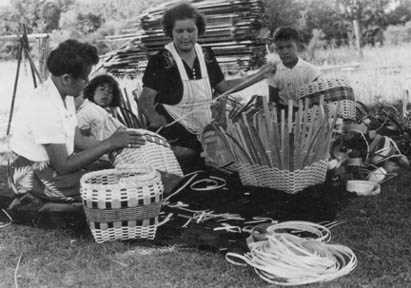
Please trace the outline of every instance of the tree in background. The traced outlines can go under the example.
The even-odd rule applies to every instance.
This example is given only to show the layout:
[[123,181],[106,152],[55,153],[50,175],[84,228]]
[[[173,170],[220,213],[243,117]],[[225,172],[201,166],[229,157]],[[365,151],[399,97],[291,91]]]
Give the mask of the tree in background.
[[408,22],[411,21],[411,0],[398,0],[397,3],[398,3],[396,7],[388,12],[386,16],[387,22],[390,25],[397,25],[401,24],[403,25]]
[[299,26],[299,22],[301,18],[301,12],[303,8],[301,1],[295,0],[265,0],[265,13],[264,17],[265,23],[268,29],[273,33],[275,29],[281,26]]
[[343,17],[348,20],[358,23],[363,41],[361,41],[360,45],[366,44],[375,45],[378,41],[382,46],[383,42],[383,30],[389,25],[387,15],[394,5],[396,1],[392,0],[336,0],[342,11]]
[[337,1],[333,0],[324,1],[320,0],[312,0],[310,1],[305,1],[306,5],[304,7],[304,22],[301,28],[304,39],[307,43],[312,38],[314,29],[321,30],[323,36],[321,40],[325,40],[329,44],[333,46],[347,45],[348,43],[349,36],[352,32],[352,23],[344,17],[339,9]]
[[[0,35],[14,34],[18,33],[20,23],[26,24],[30,33],[50,33],[52,42],[57,43],[70,37],[88,41],[96,45],[101,54],[116,48],[123,43],[110,43],[104,41],[104,36],[122,33],[131,33],[138,30],[138,18],[145,9],[164,2],[164,0],[141,0],[137,1],[123,0],[107,0],[103,1],[89,0],[11,0],[10,7],[0,7]],[[373,45],[383,41],[382,32],[389,25],[403,25],[411,20],[411,0],[269,0],[263,0],[266,8],[263,17],[270,35],[278,26],[289,25],[298,28],[302,33],[303,41],[308,45],[313,38],[313,31],[316,30],[315,38],[318,43],[310,44],[313,48],[319,43],[335,46],[346,45],[352,43],[353,36],[353,19],[357,20],[361,28],[364,44]],[[12,51],[10,43],[0,43],[0,57],[6,55],[3,48],[7,46],[7,51]],[[401,27],[396,28],[390,28],[389,31],[398,31]]]

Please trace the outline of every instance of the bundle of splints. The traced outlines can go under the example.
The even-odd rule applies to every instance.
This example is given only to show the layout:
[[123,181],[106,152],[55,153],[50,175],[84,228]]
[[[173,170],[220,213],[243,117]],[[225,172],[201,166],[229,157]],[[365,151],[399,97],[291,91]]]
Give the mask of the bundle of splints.
[[262,108],[253,110],[249,113],[245,111],[237,115],[236,119],[228,119],[227,128],[218,127],[218,132],[223,139],[226,147],[231,153],[236,163],[241,181],[243,185],[272,188],[294,194],[308,187],[325,181],[330,148],[333,135],[333,128],[337,119],[337,108],[330,111],[324,103],[324,98],[320,97],[319,105],[311,106],[309,98],[295,102],[290,99],[287,109],[279,109],[274,105],[268,104],[264,98]]

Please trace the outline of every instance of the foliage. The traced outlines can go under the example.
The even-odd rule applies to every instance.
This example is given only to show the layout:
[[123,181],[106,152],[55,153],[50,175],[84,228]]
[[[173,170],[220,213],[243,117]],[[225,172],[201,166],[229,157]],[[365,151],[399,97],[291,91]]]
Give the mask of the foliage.
[[[68,38],[74,38],[90,42],[98,47],[100,53],[104,53],[117,46],[104,43],[104,36],[120,33],[122,28],[130,26],[137,26],[137,19],[139,14],[145,9],[156,3],[161,3],[161,0],[148,0],[136,1],[120,0],[98,1],[55,0],[11,0],[11,5],[0,8],[0,35],[9,35],[21,32],[21,24],[26,24],[29,33],[50,33],[52,46]],[[15,51],[17,43],[13,41],[11,42],[0,42],[0,58],[8,58],[13,57],[13,51]]]
[[[378,43],[382,44],[384,39],[383,32],[389,25],[389,33],[385,33],[391,43],[402,41],[404,37],[390,37],[390,33],[395,36],[399,27],[393,29],[393,25],[403,25],[411,20],[411,0],[327,0],[263,0],[265,5],[265,13],[262,18],[271,35],[277,27],[287,25],[297,27],[302,33],[303,42],[308,44],[313,36],[313,31],[321,31],[316,34],[316,43],[325,43],[333,47],[350,44],[353,40],[352,25],[352,19],[360,21],[364,43],[374,45]],[[91,42],[99,47],[99,52],[103,53],[118,46],[114,43],[108,43],[104,41],[104,36],[121,33],[129,33],[130,29],[138,29],[138,18],[145,9],[164,2],[164,0],[142,0],[138,1],[120,0],[95,1],[90,0],[11,0],[10,5],[0,8],[0,35],[15,34],[21,30],[20,24],[23,23],[27,25],[29,33],[50,33],[53,43],[72,37]],[[0,42],[0,57],[10,56],[15,49],[16,43]]]
[[386,39],[389,44],[393,44],[395,45],[406,42],[411,42],[411,20],[403,25],[400,24],[396,25],[389,25],[384,33],[384,35]]
[[395,25],[404,24],[407,22],[411,21],[411,0],[398,0],[398,5],[387,14],[387,23],[390,25]]
[[351,33],[351,23],[339,12],[337,3],[334,1],[329,1],[325,2],[320,0],[312,0],[307,3],[303,11],[304,25],[302,30],[304,39],[311,39],[311,31],[318,29],[323,32],[323,39],[338,46],[343,44],[347,44],[348,34]]
[[300,12],[302,8],[302,3],[295,0],[275,0],[277,1],[269,0],[265,0],[265,23],[268,28],[273,33],[275,29],[280,26],[298,26],[299,21],[300,17]]

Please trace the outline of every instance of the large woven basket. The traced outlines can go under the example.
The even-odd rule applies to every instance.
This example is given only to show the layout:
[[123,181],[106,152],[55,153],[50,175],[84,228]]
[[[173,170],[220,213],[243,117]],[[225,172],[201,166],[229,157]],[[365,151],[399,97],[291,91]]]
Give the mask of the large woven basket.
[[90,229],[96,242],[100,243],[119,239],[122,240],[138,238],[147,239],[154,239],[156,233],[158,222],[158,216],[160,212],[163,188],[159,172],[154,170],[150,167],[145,166],[138,169],[110,169],[87,173],[80,179],[81,187],[81,195],[85,212]]
[[143,129],[132,129],[145,135],[146,144],[138,148],[124,148],[120,153],[116,155],[113,164],[116,168],[135,166],[133,167],[139,167],[143,165],[147,165],[151,166],[155,169],[177,175],[183,176],[183,173],[179,164],[169,144],[165,138],[153,132]]
[[240,179],[243,185],[270,188],[283,191],[290,194],[295,194],[310,186],[325,182],[327,169],[327,161],[323,160],[311,164],[311,166],[307,166],[302,169],[293,171],[285,170],[280,170],[277,168],[273,168],[263,165],[247,164],[243,163],[239,164],[239,173]]
[[314,103],[318,103],[322,95],[330,110],[335,110],[339,104],[340,107],[338,112],[338,116],[344,119],[356,120],[356,105],[353,88],[343,79],[320,79],[302,87],[297,93],[297,99],[308,98]]

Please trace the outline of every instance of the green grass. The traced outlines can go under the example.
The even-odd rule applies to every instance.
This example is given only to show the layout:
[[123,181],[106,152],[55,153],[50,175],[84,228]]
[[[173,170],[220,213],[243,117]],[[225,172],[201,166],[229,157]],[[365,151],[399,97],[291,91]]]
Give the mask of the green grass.
[[[18,287],[198,287],[270,287],[258,278],[251,269],[233,266],[227,263],[221,254],[209,253],[181,246],[154,246],[146,242],[132,241],[95,244],[89,233],[76,234],[70,230],[45,230],[19,225],[12,225],[0,230],[0,262],[3,266],[0,270],[0,287],[14,287],[14,273],[18,258],[23,254],[18,272]],[[356,270],[349,275],[332,282],[310,285],[305,287],[411,287],[411,218],[409,214],[411,207],[411,196],[409,190],[411,182],[411,172],[407,173],[384,184],[380,195],[376,196],[354,198],[339,214],[336,219],[345,223],[333,229],[333,241],[351,247],[357,255],[359,264]]]

